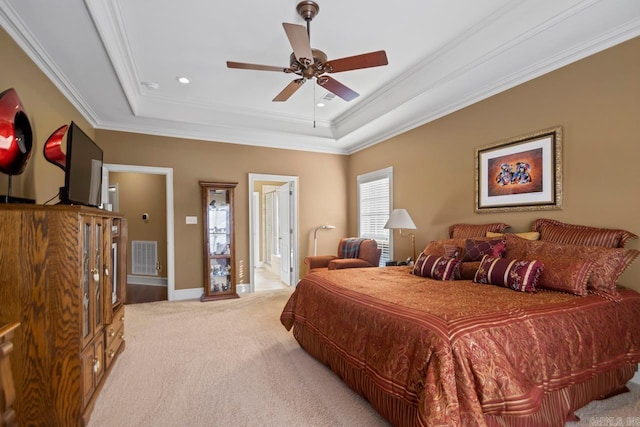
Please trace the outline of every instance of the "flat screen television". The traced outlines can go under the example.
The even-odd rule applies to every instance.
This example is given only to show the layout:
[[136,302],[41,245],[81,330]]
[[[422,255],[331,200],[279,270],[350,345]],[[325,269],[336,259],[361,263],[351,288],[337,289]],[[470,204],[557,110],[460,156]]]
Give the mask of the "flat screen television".
[[100,147],[72,121],[67,132],[65,179],[64,187],[60,187],[60,203],[67,204],[78,204],[97,207],[101,205],[101,189],[103,153]]

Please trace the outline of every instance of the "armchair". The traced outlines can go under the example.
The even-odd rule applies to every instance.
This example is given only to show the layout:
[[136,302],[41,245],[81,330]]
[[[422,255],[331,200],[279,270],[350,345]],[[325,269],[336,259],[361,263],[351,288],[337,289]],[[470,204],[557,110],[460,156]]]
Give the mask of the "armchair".
[[[369,239],[341,238],[338,247],[337,256],[331,255],[327,255],[311,256],[305,257],[304,262],[307,266],[309,272],[324,270],[329,270],[351,268],[378,267],[382,249],[379,249],[375,240]],[[345,252],[351,252],[351,249],[355,249],[355,253],[350,254],[355,256],[346,256]]]

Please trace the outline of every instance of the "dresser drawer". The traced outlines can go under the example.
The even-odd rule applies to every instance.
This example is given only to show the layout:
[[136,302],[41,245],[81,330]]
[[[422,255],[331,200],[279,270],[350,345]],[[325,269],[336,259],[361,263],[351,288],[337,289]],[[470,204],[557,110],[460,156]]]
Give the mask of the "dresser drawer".
[[110,340],[107,346],[105,354],[105,359],[107,371],[109,369],[112,363],[116,358],[119,353],[123,350],[124,346],[124,324],[114,335]]
[[123,304],[114,315],[112,323],[106,326],[106,341],[107,347],[110,347],[113,341],[116,337],[121,328],[123,328],[125,315],[124,308]]

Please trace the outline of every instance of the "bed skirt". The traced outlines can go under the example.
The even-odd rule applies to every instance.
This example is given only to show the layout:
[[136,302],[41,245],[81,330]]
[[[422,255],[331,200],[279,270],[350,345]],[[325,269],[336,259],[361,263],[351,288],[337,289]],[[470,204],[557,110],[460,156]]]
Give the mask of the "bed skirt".
[[[637,368],[638,364],[628,364],[613,370],[598,374],[587,380],[545,394],[540,407],[535,412],[521,415],[499,414],[485,414],[486,426],[515,427],[537,426],[563,427],[567,421],[576,421],[574,411],[594,400],[605,398],[626,390],[626,384],[633,376]],[[305,351],[327,366],[336,374],[353,390],[368,400],[377,412],[395,426],[423,426],[416,406],[405,400],[378,388],[362,370],[351,365],[335,351],[324,344],[320,339],[301,324],[294,323],[293,335]]]

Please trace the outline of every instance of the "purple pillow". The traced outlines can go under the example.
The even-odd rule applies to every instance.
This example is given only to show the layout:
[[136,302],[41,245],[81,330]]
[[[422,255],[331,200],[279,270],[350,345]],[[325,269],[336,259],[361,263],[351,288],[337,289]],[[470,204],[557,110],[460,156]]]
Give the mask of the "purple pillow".
[[536,285],[544,267],[542,263],[538,261],[513,260],[509,259],[484,256],[473,280],[476,283],[497,285],[518,291],[531,293],[536,292]]
[[506,249],[506,239],[467,239],[465,243],[465,248],[464,255],[462,259],[463,262],[482,261],[483,256],[487,255],[494,258],[502,257]]
[[454,258],[432,255],[427,255],[423,252],[419,256],[412,270],[413,274],[418,276],[430,278],[437,280],[454,280],[455,276],[459,276],[459,260]]

